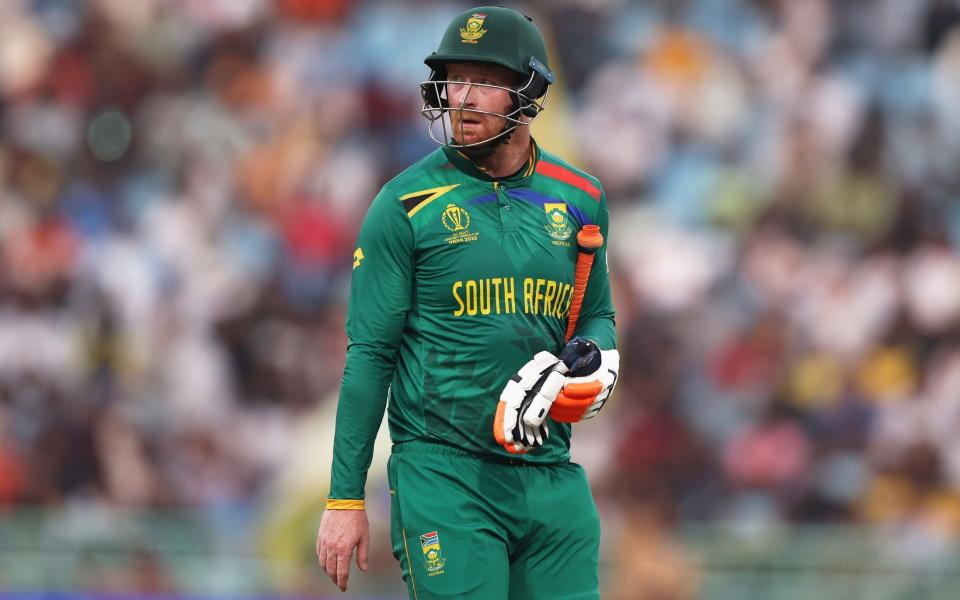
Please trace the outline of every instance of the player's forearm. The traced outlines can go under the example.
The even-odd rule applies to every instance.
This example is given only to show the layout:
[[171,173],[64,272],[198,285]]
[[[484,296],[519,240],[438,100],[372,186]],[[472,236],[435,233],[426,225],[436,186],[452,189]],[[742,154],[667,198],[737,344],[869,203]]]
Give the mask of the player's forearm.
[[387,391],[394,372],[396,361],[396,352],[379,344],[351,343],[348,352],[337,412],[331,487],[329,497],[337,499],[362,499],[376,436],[383,418],[387,400]]
[[614,313],[611,307],[611,310],[591,315],[585,318],[581,317],[581,321],[578,323],[576,334],[582,337],[592,340],[602,349],[607,350],[617,348],[617,340],[615,326]]
[[608,252],[610,240],[609,221],[605,193],[602,198],[595,217],[604,241],[602,247],[596,252],[589,278],[582,308],[575,334],[593,341],[603,350],[616,349],[615,312],[612,301],[608,260]]

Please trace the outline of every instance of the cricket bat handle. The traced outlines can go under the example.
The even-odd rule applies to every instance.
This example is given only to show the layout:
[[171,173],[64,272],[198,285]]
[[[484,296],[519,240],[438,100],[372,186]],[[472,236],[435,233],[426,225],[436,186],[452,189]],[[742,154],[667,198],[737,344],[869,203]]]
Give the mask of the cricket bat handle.
[[603,245],[603,238],[598,225],[586,225],[577,233],[577,241],[579,249],[575,270],[574,289],[570,308],[565,340],[569,341],[575,331],[595,254],[598,249]]

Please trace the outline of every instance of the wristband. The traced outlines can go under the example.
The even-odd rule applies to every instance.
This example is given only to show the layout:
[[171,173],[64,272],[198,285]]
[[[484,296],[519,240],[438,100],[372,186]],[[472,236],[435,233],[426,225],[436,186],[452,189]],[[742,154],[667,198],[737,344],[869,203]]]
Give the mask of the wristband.
[[362,499],[336,499],[328,498],[326,502],[326,509],[331,510],[365,510],[365,501]]

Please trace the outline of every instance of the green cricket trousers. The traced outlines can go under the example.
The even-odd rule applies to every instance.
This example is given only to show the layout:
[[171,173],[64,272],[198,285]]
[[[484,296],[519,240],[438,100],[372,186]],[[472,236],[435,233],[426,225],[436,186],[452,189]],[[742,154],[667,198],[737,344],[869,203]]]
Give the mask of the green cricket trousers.
[[411,600],[447,599],[506,600],[599,600],[598,559],[600,532],[599,518],[583,468],[572,462],[543,466],[532,466],[504,459],[482,458],[445,445],[422,442],[409,442],[395,445],[387,467],[392,498],[391,533],[393,552],[400,563]]

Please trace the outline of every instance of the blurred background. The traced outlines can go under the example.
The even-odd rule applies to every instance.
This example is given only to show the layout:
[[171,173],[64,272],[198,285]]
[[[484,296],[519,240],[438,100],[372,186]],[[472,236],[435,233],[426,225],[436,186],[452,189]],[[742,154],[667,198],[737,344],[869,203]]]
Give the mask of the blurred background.
[[[559,80],[534,131],[541,144],[601,178],[612,213],[610,262],[624,365],[615,399],[600,418],[576,427],[574,456],[588,468],[603,519],[602,596],[613,600],[958,598],[960,592],[960,4],[955,0],[546,0],[512,5],[531,14],[547,38]],[[6,0],[0,4],[0,598],[340,598],[315,563],[314,540],[327,490],[336,399],[346,344],[343,326],[354,235],[378,187],[433,147],[419,112],[423,61],[452,17],[472,4],[448,1],[250,0]],[[398,566],[390,554],[384,434],[370,476],[367,496],[373,535],[370,573],[352,575],[350,598],[404,599]]]

